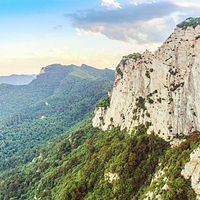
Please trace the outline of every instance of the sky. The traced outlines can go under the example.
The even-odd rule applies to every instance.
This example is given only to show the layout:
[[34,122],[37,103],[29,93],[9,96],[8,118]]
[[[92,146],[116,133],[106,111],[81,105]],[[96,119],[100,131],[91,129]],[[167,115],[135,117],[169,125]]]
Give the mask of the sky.
[[189,1],[181,0],[93,0],[0,0],[0,76],[14,74],[38,74],[41,68],[51,64],[59,63],[65,65],[73,64],[78,65],[85,64],[103,69],[106,68],[115,69],[117,65],[123,56],[135,52],[143,52],[147,49],[154,52],[173,31],[176,25],[189,17],[200,17],[200,0],[191,0]]

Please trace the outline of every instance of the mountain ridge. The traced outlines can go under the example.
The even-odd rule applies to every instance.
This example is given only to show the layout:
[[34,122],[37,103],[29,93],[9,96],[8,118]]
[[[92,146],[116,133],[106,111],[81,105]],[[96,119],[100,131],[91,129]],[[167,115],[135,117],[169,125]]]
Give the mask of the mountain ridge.
[[[92,111],[97,101],[106,95],[107,91],[111,89],[114,79],[114,71],[110,70],[111,74],[102,76],[102,70],[92,68],[99,76],[95,77],[80,69],[80,67],[72,65],[67,66],[57,65],[51,65],[41,70],[42,72],[29,84],[25,86],[20,86],[4,85],[0,86],[0,104],[1,110],[0,117],[1,121],[0,128],[0,164],[0,171],[8,167],[12,168],[16,166],[21,162],[25,163],[35,156],[36,154],[32,152],[38,152],[37,147],[42,145],[46,142],[60,136],[62,134],[68,134],[70,129],[77,124],[85,120]],[[23,151],[24,155],[20,156]]]
[[[53,64],[46,67],[42,68],[40,72],[32,82],[27,85],[14,86],[5,84],[0,85],[0,90],[1,94],[0,99],[1,104],[0,105],[1,112],[0,117],[0,122],[4,117],[8,117],[10,114],[25,108],[25,107],[33,105],[38,101],[42,101],[46,98],[52,95],[66,77],[76,69],[79,69],[80,73],[88,74],[83,70],[81,70],[81,67],[73,65],[67,65]],[[100,78],[106,80],[114,80],[113,70],[110,70],[111,74],[100,75],[95,79]],[[92,68],[97,73],[103,74],[103,70]],[[11,96],[15,97],[12,100]]]

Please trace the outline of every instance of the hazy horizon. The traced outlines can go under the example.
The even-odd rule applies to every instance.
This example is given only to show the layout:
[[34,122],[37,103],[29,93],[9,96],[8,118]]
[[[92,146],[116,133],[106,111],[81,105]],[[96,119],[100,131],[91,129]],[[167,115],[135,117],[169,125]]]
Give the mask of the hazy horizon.
[[200,2],[196,0],[188,1],[183,1],[179,0],[175,2],[171,0],[164,1],[160,0],[99,0],[95,1],[89,0],[82,2],[75,0],[35,0],[31,1],[19,0],[9,0],[5,2],[0,0],[0,5],[2,10],[0,15],[3,23],[0,24],[1,31],[0,64],[0,76],[15,74],[38,74],[41,68],[54,63],[59,63],[63,65],[68,65],[72,63],[76,65],[81,65],[82,63],[99,68],[106,68],[115,69],[122,56],[135,52],[142,52],[146,50],[155,51],[174,29],[176,24],[188,17],[197,17],[200,12]]

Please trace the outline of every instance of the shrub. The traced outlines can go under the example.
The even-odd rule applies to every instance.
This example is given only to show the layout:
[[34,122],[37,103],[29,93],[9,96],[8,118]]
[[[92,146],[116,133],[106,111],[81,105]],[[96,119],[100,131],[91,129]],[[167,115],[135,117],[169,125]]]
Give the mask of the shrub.
[[163,101],[161,100],[163,99],[159,98],[156,100],[160,103]]
[[117,72],[121,77],[122,79],[123,77],[123,73],[120,68],[119,65],[116,70]]
[[131,54],[130,55],[129,53],[128,58],[132,58],[137,61],[137,60],[142,58],[141,54],[142,56],[142,54],[138,53],[139,52]]
[[170,96],[169,101],[172,102],[173,100],[172,96],[171,98]]
[[151,104],[155,103],[153,102],[155,101],[150,98],[148,100],[148,102]]
[[150,72],[149,71],[145,71],[147,72],[145,73],[146,77],[150,79]]
[[94,106],[98,107],[102,107],[106,108],[110,106],[110,97],[108,96],[104,98],[99,100],[99,102]]
[[197,40],[200,38],[200,35],[199,35],[194,38]]
[[147,111],[146,116],[149,117],[150,117],[150,115]]
[[137,100],[136,98],[137,103],[136,101],[136,107],[141,109],[146,110],[145,103],[145,99],[141,97],[140,96]]
[[151,67],[150,72],[153,72],[155,70],[152,68]]
[[185,30],[189,27],[197,28],[195,27],[199,25],[200,25],[200,18],[189,18],[187,19],[181,23],[177,25],[177,27],[182,28],[184,30]]

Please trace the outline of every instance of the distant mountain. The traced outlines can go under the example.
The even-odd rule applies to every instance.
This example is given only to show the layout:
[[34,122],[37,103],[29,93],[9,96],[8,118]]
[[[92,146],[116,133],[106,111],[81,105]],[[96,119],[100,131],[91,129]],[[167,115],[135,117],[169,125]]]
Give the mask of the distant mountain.
[[30,83],[36,76],[37,75],[18,75],[12,74],[14,75],[6,76],[0,76],[0,84],[5,83],[5,84],[18,85],[26,85]]
[[74,86],[80,81],[81,83],[86,80],[91,82],[96,80],[100,81],[101,80],[114,81],[114,71],[106,69],[104,70],[96,69],[85,65],[80,67],[73,65],[64,66],[57,64],[53,64],[55,65],[50,65],[46,67],[42,68],[40,73],[30,84],[26,85],[19,85],[21,86],[2,84],[0,86],[0,111],[1,109],[0,118],[0,122],[4,117],[8,117],[11,114],[15,112],[19,111],[33,105],[38,102],[43,102],[47,98],[53,95],[55,97],[63,97],[69,93],[70,93]]

